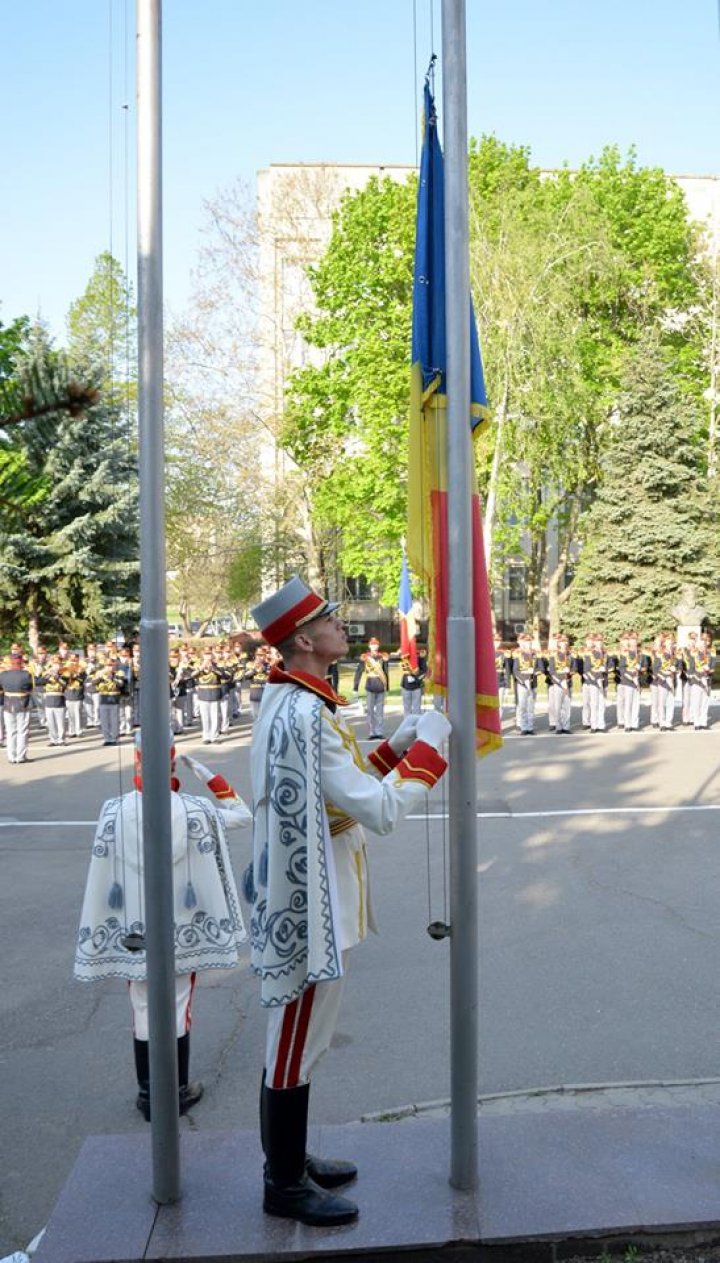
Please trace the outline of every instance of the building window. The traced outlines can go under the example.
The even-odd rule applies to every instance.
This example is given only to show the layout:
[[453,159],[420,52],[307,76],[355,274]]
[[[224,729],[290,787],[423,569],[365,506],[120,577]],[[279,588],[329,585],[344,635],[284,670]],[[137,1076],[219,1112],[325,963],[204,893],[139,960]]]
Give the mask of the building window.
[[512,564],[508,566],[507,575],[508,598],[511,603],[521,603],[525,601],[527,595],[526,566],[523,564]]
[[371,587],[365,576],[361,575],[356,577],[346,577],[345,581],[346,599],[353,601],[367,601],[372,599],[372,592]]

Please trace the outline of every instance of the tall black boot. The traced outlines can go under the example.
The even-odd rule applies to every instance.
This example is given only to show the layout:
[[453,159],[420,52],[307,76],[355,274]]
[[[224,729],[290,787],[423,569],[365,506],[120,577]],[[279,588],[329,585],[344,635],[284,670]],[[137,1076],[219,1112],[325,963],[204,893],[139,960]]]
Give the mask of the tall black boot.
[[150,1120],[149,1069],[149,1047],[148,1042],[134,1038],[133,1043],[136,1074],[139,1092],[136,1100],[136,1104],[146,1121]]
[[202,1098],[204,1091],[204,1086],[201,1081],[189,1082],[190,1035],[188,1033],[177,1039],[178,1074],[179,1090],[179,1112],[182,1116]]
[[309,1084],[279,1090],[269,1089],[263,1081],[261,1092],[261,1132],[266,1159],[264,1178],[264,1210],[269,1214],[293,1219],[311,1226],[330,1226],[352,1222],[357,1217],[358,1209],[354,1203],[322,1188],[309,1177],[306,1168],[307,1119],[309,1100]]
[[[306,1171],[312,1180],[321,1187],[327,1189],[336,1188],[348,1183],[355,1179],[357,1175],[357,1167],[351,1161],[321,1158],[306,1152]],[[265,1102],[266,1084],[266,1070],[263,1068],[260,1096],[260,1132],[263,1151],[266,1154],[266,1106]]]

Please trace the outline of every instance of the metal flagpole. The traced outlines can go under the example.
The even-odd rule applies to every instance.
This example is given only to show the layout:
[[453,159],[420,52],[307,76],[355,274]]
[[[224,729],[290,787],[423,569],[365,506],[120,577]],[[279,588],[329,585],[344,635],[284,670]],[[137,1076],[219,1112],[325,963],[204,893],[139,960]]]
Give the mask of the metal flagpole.
[[449,611],[447,629],[449,717],[453,728],[450,740],[449,803],[451,947],[451,1185],[460,1189],[472,1190],[477,1185],[478,967],[477,859],[474,641],[475,637],[472,597],[470,370],[470,292],[469,288],[465,0],[442,1],[446,310],[448,425],[448,517]]
[[141,579],[141,711],[147,980],[149,1004],[151,1125],[153,1169],[153,1198],[162,1205],[181,1197],[180,1180],[177,1052],[175,1020],[174,929],[169,748],[170,719],[167,680],[167,642],[165,569],[163,383],[161,40],[161,0],[137,0],[138,346]]

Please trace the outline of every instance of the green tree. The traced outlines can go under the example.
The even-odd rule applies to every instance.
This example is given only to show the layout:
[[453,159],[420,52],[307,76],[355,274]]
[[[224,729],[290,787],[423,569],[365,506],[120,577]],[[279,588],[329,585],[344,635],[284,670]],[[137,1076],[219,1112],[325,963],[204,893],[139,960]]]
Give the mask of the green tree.
[[89,366],[101,374],[106,394],[111,384],[114,397],[124,401],[129,388],[131,400],[135,400],[136,356],[136,316],[132,288],[119,262],[108,252],[103,252],[96,258],[93,272],[83,293],[70,306],[67,319],[67,351],[70,362],[77,366]]
[[[25,492],[20,499],[4,498],[0,508],[0,600],[4,631],[26,628],[33,644],[41,630],[75,637],[110,634],[117,626],[133,626],[137,620],[138,575],[137,546],[137,482],[134,459],[118,409],[106,402],[93,381],[92,402],[69,409],[57,406],[13,426],[11,444],[4,449],[19,465]],[[16,369],[19,382],[54,381],[62,358],[54,351],[42,329],[33,329],[26,358],[19,356]]]
[[717,490],[705,477],[703,448],[698,441],[698,406],[678,385],[659,337],[649,334],[639,343],[627,367],[603,459],[603,477],[594,501],[581,524],[583,546],[561,616],[563,629],[576,637],[598,626],[611,641],[632,626],[646,639],[673,622],[672,612],[684,584],[693,584],[712,621],[720,618],[720,546],[718,542]]
[[632,152],[624,162],[612,147],[575,173],[563,171],[548,179],[530,165],[528,151],[487,137],[470,147],[471,271],[490,397],[497,408],[490,443],[492,458],[487,486],[486,535],[497,571],[505,558],[527,550],[529,614],[536,626],[550,530],[558,537],[558,559],[549,581],[551,627],[557,624],[559,594],[582,504],[591,496],[603,470],[598,463],[626,359],[647,327],[659,327],[678,380],[690,391],[701,359],[694,312],[699,298],[696,236],[687,219],[683,195],[661,170],[638,167]]

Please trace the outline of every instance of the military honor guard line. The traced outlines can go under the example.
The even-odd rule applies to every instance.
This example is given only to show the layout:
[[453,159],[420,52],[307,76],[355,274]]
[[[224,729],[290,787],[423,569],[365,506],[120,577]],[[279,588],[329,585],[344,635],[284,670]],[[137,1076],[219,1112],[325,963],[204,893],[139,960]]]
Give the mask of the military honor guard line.
[[[581,728],[597,734],[610,730],[609,703],[615,701],[614,725],[619,731],[636,732],[642,727],[666,732],[678,727],[707,731],[716,658],[710,633],[691,631],[681,646],[673,632],[660,632],[645,646],[633,630],[622,635],[616,647],[607,648],[602,632],[592,632],[574,646],[563,633],[552,638],[543,650],[528,631],[520,633],[514,646],[495,636],[495,662],[500,708],[506,721],[512,709],[517,733],[534,736],[538,695],[546,691],[548,728],[556,735],[570,734],[573,702],[582,702]],[[30,722],[47,735],[47,746],[65,746],[88,732],[96,732],[107,747],[138,729],[141,674],[139,645],[87,644],[81,653],[61,640],[52,654],[42,645],[30,654],[17,642],[0,662],[0,739],[10,764],[29,763]],[[172,729],[177,736],[198,726],[203,744],[217,743],[243,715],[256,722],[268,675],[282,661],[278,649],[266,643],[240,648],[224,640],[209,647],[178,646],[169,648],[168,676]],[[385,707],[390,688],[391,657],[373,637],[354,665],[352,685],[355,701],[364,703],[368,740],[382,740],[385,734]],[[420,646],[416,665],[396,654],[403,714],[419,714],[433,689],[426,656]],[[329,665],[327,679],[339,691],[338,664]]]
[[[570,734],[574,687],[578,691],[582,710],[581,727],[595,734],[609,731],[608,703],[614,692],[616,728],[625,732],[637,732],[642,727],[668,732],[681,725],[700,732],[709,729],[709,711],[716,661],[710,633],[690,631],[682,647],[673,632],[659,632],[649,645],[642,645],[636,632],[631,630],[620,636],[617,648],[608,649],[601,631],[589,633],[581,644],[571,647],[568,636],[558,634],[543,651],[528,632],[521,632],[514,647],[504,644],[500,635],[495,636],[495,664],[501,709],[514,706],[515,726],[521,736],[534,735],[538,685],[542,682],[547,688],[547,711],[549,731],[558,735]],[[641,718],[641,701],[650,705],[646,722]]]

